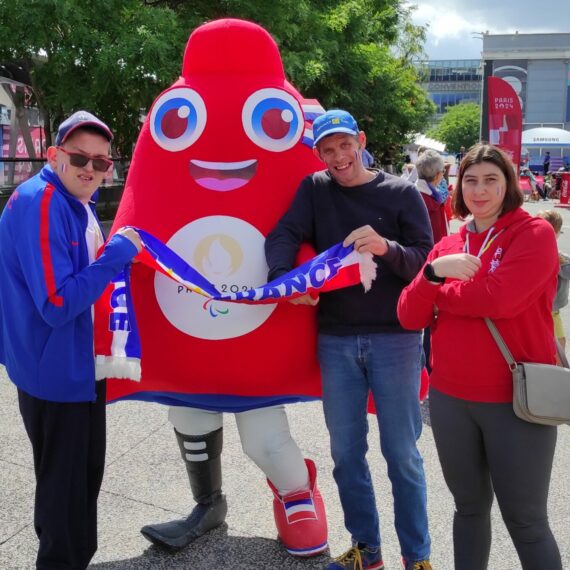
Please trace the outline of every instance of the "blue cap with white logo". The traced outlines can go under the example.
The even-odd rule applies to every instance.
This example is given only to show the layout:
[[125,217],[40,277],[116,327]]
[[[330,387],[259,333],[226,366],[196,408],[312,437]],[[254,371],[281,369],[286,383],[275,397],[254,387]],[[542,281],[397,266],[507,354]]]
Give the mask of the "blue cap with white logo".
[[358,135],[359,129],[356,121],[351,114],[343,110],[336,109],[328,111],[322,115],[318,116],[314,121],[312,126],[314,139],[313,146],[315,147],[320,140],[325,137],[337,133],[343,133],[353,135]]

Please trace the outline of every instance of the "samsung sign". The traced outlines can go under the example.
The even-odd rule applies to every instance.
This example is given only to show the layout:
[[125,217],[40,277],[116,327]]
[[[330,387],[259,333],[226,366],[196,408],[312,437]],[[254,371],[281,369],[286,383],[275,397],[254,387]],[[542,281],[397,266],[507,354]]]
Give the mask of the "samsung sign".
[[540,127],[523,131],[522,136],[522,146],[539,147],[545,146],[556,147],[566,147],[570,146],[570,132],[562,129],[547,127]]

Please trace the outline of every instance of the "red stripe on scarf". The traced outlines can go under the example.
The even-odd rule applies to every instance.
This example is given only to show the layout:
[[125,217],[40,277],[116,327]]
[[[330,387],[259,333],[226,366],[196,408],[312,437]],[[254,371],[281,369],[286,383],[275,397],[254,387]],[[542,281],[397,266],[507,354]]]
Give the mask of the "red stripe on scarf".
[[101,296],[97,300],[94,305],[94,329],[96,334],[94,336],[95,354],[103,356],[111,356],[111,351],[113,336],[109,326],[110,313],[112,312],[111,303],[111,295],[114,289],[112,282],[105,289]]
[[334,278],[325,283],[318,293],[321,293],[331,291],[354,285],[361,283],[360,270],[359,263],[355,263],[353,264],[342,267]]

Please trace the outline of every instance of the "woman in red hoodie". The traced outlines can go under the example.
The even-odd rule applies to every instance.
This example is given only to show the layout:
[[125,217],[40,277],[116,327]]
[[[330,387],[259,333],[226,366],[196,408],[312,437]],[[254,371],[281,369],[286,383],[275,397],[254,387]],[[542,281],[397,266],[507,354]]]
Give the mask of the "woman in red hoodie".
[[455,570],[483,570],[487,569],[491,540],[490,511],[495,494],[524,570],[562,570],[560,554],[548,522],[547,499],[557,434],[557,427],[528,423],[516,417],[512,408],[512,381],[510,371],[483,319],[487,316],[494,321],[516,361],[555,364],[555,347],[551,310],[557,282],[558,256],[554,231],[541,219],[532,217],[521,208],[523,200],[510,160],[502,151],[490,145],[478,144],[471,148],[461,164],[453,204],[455,214],[463,219],[470,214],[474,217],[456,234],[443,238],[431,252],[424,268],[399,298],[398,313],[402,326],[414,330],[431,327],[432,338],[430,408],[432,428],[443,473],[456,505],[453,527]]

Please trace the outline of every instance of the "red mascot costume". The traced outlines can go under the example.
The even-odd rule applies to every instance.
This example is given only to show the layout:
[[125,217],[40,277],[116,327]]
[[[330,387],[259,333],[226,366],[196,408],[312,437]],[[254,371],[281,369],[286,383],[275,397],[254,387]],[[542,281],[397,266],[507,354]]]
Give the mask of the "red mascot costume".
[[[156,99],[147,117],[136,146],[126,186],[113,229],[126,225],[137,226],[155,235],[208,278],[221,292],[243,290],[266,283],[267,271],[263,248],[265,237],[289,205],[302,178],[322,166],[313,156],[311,122],[322,111],[316,101],[307,101],[286,81],[278,47],[263,28],[245,21],[225,19],[203,25],[191,34],[186,48],[181,77]],[[274,496],[273,505],[279,537],[291,555],[312,556],[327,548],[327,528],[324,507],[316,483],[315,463],[304,458],[290,434],[283,404],[317,398],[320,393],[318,366],[316,360],[316,325],[313,310],[280,305],[250,305],[208,301],[138,263],[132,269],[132,290],[143,354],[140,384],[115,380],[108,384],[109,400],[140,399],[170,404],[169,414],[187,470],[196,506],[188,518],[144,527],[141,532],[154,543],[176,551],[225,520],[227,505],[221,488],[222,412],[235,412],[243,450],[265,473]]]

